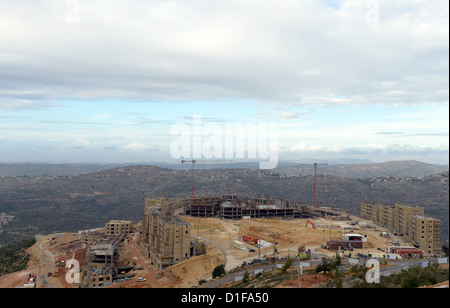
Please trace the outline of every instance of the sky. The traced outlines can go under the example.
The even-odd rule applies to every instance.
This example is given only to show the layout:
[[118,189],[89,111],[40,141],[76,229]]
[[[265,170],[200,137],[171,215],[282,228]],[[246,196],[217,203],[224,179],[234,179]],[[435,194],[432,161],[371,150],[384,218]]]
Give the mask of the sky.
[[[109,163],[177,162],[181,159],[170,150],[179,145],[181,132],[174,127],[184,127],[190,140],[192,158],[208,159],[203,154],[196,158],[192,147],[199,134],[203,148],[218,149],[213,159],[240,159],[236,152],[218,152],[227,132],[235,140],[245,134],[244,148],[247,152],[254,142],[259,145],[256,159],[263,159],[263,147],[280,160],[300,161],[310,159],[325,161],[344,159],[379,162],[394,160],[416,160],[436,164],[448,164],[449,156],[449,60],[449,2],[445,0],[428,1],[422,0],[225,0],[221,1],[201,0],[28,0],[14,1],[0,0],[0,162]],[[248,127],[258,127],[257,136],[250,134]],[[201,119],[201,132],[195,130],[196,120]],[[230,133],[228,125],[242,125]]]

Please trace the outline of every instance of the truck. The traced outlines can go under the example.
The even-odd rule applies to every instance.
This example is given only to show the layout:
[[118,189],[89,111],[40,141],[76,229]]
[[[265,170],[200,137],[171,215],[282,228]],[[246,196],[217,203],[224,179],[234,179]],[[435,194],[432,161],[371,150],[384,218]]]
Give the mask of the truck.
[[251,245],[255,245],[258,244],[258,239],[253,237],[247,236],[243,236],[242,238],[244,242],[245,242]]

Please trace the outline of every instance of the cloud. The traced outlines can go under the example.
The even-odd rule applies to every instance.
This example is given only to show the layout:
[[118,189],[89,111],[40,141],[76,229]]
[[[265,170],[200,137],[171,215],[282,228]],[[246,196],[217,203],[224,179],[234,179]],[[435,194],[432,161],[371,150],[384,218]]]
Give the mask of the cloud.
[[136,142],[129,144],[123,147],[124,149],[136,152],[150,150],[154,149],[149,145]]
[[296,111],[291,111],[293,112],[286,112],[280,113],[282,114],[278,117],[281,119],[292,119],[299,118],[301,114],[302,113],[300,113]]
[[290,148],[290,151],[293,152],[316,152],[324,150],[324,147],[320,145],[310,145],[306,143],[303,142],[299,144]]
[[0,108],[32,108],[27,102],[73,99],[92,100],[111,98],[141,101],[209,101],[231,98],[274,103],[286,105],[387,104],[448,104],[448,1],[395,1],[379,0],[379,13],[376,21],[368,17],[373,13],[365,1],[293,1],[222,1],[196,0],[187,2],[162,0],[148,1],[100,0],[96,1],[78,0],[79,6],[66,6],[66,1],[52,0],[4,1],[0,4],[0,101],[24,101],[16,106],[3,103]]
[[306,143],[301,143],[296,146],[290,148],[288,152],[299,153],[313,152],[318,153],[325,154],[330,156],[338,154],[365,155],[371,154],[386,155],[398,154],[405,155],[420,155],[425,154],[429,155],[431,154],[448,155],[449,148],[446,146],[430,147],[426,146],[406,145],[395,144],[385,145],[369,144],[360,146],[344,147],[325,147],[321,145],[310,145]]
[[378,132],[375,134],[379,135],[388,136],[403,136],[406,134],[403,132]]
[[446,132],[430,132],[416,133],[396,132],[377,132],[376,135],[388,136],[397,137],[403,137],[401,138],[410,137],[419,137],[423,136],[432,137],[448,137],[450,133]]
[[7,110],[31,110],[44,109],[61,107],[62,105],[60,103],[48,102],[31,101],[21,100],[10,99],[6,99],[3,102],[1,96],[0,98],[0,109]]

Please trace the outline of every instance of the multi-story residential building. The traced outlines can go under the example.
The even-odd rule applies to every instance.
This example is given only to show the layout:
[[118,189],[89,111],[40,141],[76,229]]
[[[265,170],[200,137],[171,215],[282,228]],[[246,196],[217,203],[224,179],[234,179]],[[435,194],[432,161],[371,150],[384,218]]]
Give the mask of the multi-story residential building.
[[111,220],[110,222],[106,223],[105,228],[105,235],[108,236],[113,236],[126,235],[131,233],[132,229],[132,222],[130,221],[116,220]]
[[424,208],[417,206],[394,204],[394,230],[400,233],[408,236],[409,239],[413,235],[411,234],[412,228],[412,215],[424,215]]
[[440,236],[441,220],[427,217],[420,215],[412,215],[411,220],[411,237],[414,245],[418,246],[421,250],[422,249],[425,253],[432,254],[442,249],[440,241]]
[[190,229],[188,223],[173,215],[171,200],[161,199],[147,199],[145,208],[142,228],[142,232],[139,243],[142,252],[150,259],[151,263],[160,269],[162,269],[184,260],[188,259],[191,255]]
[[381,226],[383,226],[407,237],[411,242],[420,249],[429,254],[433,254],[441,251],[440,232],[440,220],[424,216],[424,208],[414,205],[407,205],[399,204],[389,205],[381,204],[378,202],[366,201],[361,203],[360,214],[361,217],[372,221]]

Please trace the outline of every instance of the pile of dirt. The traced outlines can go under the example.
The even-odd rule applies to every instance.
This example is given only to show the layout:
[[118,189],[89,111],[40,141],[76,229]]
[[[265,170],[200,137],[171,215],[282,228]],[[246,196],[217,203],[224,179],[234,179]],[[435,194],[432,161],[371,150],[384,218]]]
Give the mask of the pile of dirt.
[[215,218],[200,218],[184,216],[183,215],[182,219],[187,222],[191,225],[191,234],[194,235],[195,231],[209,230],[213,230],[224,231],[228,229],[223,225],[221,221]]
[[194,257],[176,264],[161,272],[162,277],[171,279],[171,285],[175,285],[178,287],[186,287],[196,285],[200,280],[209,278],[215,267],[225,262],[225,258],[220,250],[216,246],[208,245],[206,254]]
[[318,228],[314,228],[310,226],[306,227],[306,219],[305,222],[305,226],[298,224],[294,224],[280,220],[258,219],[252,219],[250,220],[242,220],[239,231],[239,236],[249,236],[264,240],[268,242],[273,242],[273,234],[276,234],[276,240],[279,247],[286,246],[300,245],[303,244],[309,247],[320,247],[320,245],[325,244],[328,238],[332,237],[337,239],[342,237],[342,231],[334,229],[329,230]]

